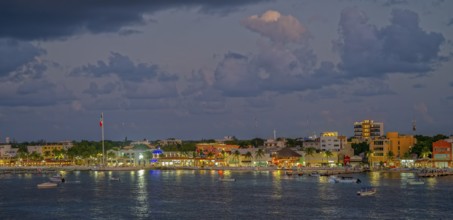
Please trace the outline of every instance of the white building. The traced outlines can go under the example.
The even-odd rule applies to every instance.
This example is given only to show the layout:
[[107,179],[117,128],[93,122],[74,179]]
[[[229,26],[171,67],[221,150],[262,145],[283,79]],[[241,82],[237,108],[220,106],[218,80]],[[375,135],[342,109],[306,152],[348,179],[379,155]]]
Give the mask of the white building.
[[321,150],[328,151],[340,151],[346,143],[346,138],[343,138],[343,136],[339,136],[338,133],[339,132],[325,132],[321,134],[320,141],[320,146]]
[[35,152],[40,155],[42,155],[42,146],[27,146],[27,150],[30,155],[32,153]]
[[17,154],[18,148],[12,148],[11,145],[7,144],[9,145],[0,145],[0,157],[15,157]]

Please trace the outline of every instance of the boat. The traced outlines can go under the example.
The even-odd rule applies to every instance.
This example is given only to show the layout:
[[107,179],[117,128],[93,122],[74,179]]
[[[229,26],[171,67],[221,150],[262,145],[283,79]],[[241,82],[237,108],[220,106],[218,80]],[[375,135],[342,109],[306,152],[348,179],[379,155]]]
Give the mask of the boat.
[[220,179],[219,177],[219,181],[226,182],[233,182],[236,180],[233,178],[225,178],[221,177]]
[[49,177],[49,180],[52,182],[65,182],[65,179],[59,174],[57,174],[51,177]]
[[376,192],[376,188],[372,187],[364,187],[356,193],[358,194],[356,195],[363,196],[367,196],[374,195]]
[[356,178],[354,178],[350,176],[337,176],[331,175],[333,176],[329,176],[328,182],[339,183],[361,183],[361,180]]
[[120,178],[118,177],[110,177],[110,181],[120,181]]
[[413,185],[422,185],[426,183],[423,181],[424,180],[413,178],[409,179],[407,181],[408,184]]
[[313,171],[315,172],[310,173],[309,176],[315,177],[319,177],[320,176],[319,172]]
[[45,183],[38,184],[37,187],[40,188],[53,188],[58,186],[58,184],[54,182],[43,182]]

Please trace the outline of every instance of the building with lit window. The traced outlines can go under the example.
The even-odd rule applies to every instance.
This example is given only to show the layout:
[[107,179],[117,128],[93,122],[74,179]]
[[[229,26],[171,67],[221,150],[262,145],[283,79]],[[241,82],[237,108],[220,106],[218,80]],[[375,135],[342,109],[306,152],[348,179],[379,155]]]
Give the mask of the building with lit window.
[[442,168],[451,167],[452,163],[452,149],[453,151],[452,143],[447,141],[448,140],[440,140],[433,143],[432,144],[433,149],[432,152],[434,166],[438,168]]
[[404,158],[409,157],[409,153],[412,147],[416,144],[416,138],[412,135],[401,135],[397,132],[388,132],[385,137],[376,138],[370,141],[370,149],[372,153],[370,162],[375,166],[377,166],[383,163],[388,166],[400,166],[399,160]]
[[381,122],[375,122],[372,120],[364,120],[361,122],[355,122],[354,125],[354,137],[358,139],[367,140],[373,139],[384,135],[384,124]]
[[347,141],[346,137],[344,136],[340,136],[339,137],[338,132],[323,132],[325,133],[321,133],[320,140],[320,149],[326,151],[340,151],[343,147]]

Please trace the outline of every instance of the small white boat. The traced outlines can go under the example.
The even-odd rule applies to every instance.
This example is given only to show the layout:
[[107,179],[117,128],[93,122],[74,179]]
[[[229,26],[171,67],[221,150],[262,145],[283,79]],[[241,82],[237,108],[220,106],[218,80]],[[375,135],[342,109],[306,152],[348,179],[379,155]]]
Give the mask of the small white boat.
[[408,184],[413,185],[422,185],[426,183],[424,181],[420,179],[415,179],[415,178],[413,179],[408,179],[407,182]]
[[376,192],[376,188],[370,187],[366,187],[362,188],[359,192],[358,190],[357,195],[362,196],[367,196],[374,195]]
[[228,182],[233,182],[236,180],[233,178],[219,178],[219,181]]
[[110,177],[110,181],[120,181],[120,178],[118,177]]
[[329,176],[328,182],[339,183],[361,183],[361,180],[356,178],[354,178],[350,176]]
[[58,186],[58,184],[53,182],[43,182],[45,183],[38,184],[37,187],[40,188],[53,188]]

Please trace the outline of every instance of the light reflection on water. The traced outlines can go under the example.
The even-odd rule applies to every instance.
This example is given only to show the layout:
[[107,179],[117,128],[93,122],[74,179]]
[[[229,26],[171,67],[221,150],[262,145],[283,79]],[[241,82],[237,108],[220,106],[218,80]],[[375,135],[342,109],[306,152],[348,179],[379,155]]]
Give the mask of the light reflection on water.
[[[49,177],[37,175],[15,175],[1,179],[0,192],[0,219],[49,219],[48,213],[52,213],[52,218],[71,219],[77,218],[86,219],[210,219],[254,219],[258,218],[273,219],[349,219],[353,218],[366,219],[446,219],[453,204],[446,196],[453,193],[453,177],[426,178],[426,185],[412,186],[406,183],[408,178],[414,177],[414,173],[395,173],[373,172],[365,174],[354,174],[353,176],[362,180],[362,184],[329,184],[326,177],[295,176],[290,178],[282,171],[224,171],[220,172],[211,170],[202,171],[192,170],[140,170],[138,171],[83,171],[68,172],[64,175],[68,181],[76,184],[62,184],[55,189],[39,190],[36,185]],[[356,197],[356,191],[363,185],[374,185],[378,190],[377,195],[370,197]],[[221,174],[236,179],[236,182],[221,182],[217,180]],[[110,176],[119,176],[122,181],[109,181]]]

